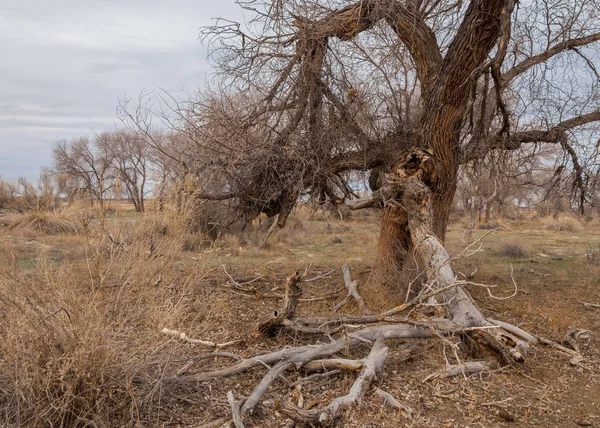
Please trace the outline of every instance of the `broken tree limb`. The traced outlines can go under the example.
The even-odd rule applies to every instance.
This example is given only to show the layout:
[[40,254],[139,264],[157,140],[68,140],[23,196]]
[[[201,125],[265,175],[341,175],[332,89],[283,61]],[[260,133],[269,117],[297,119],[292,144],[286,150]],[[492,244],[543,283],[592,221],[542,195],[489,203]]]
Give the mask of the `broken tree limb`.
[[581,302],[585,307],[594,308],[600,308],[600,304],[585,302]]
[[398,400],[391,394],[379,388],[375,388],[374,393],[383,399],[384,403],[388,404],[393,408],[403,411],[408,419],[411,419],[413,410],[409,407]]
[[245,428],[240,413],[240,408],[233,395],[233,391],[228,391],[227,395],[227,399],[231,409],[233,423],[235,428]]
[[380,337],[375,342],[369,355],[363,361],[363,368],[347,394],[331,401],[329,405],[322,409],[318,409],[304,410],[299,408],[291,403],[282,403],[282,411],[291,417],[304,422],[316,422],[323,423],[331,421],[336,418],[340,410],[361,401],[364,395],[380,370],[388,354],[389,348],[384,345],[383,341]]
[[272,224],[269,228],[260,245],[260,248],[264,249],[267,245],[269,237],[270,237],[277,227],[278,225],[279,214],[278,214],[273,218],[273,222]]
[[[368,327],[329,343],[288,348],[270,353],[262,354],[243,360],[234,366],[210,372],[201,373],[180,378],[183,381],[187,380],[192,382],[201,381],[240,374],[253,368],[282,362],[293,363],[297,368],[310,361],[332,355],[346,348],[352,348],[362,343],[370,343],[381,337],[386,340],[414,338],[431,338],[436,336],[429,327],[417,326],[409,324],[396,324],[394,325],[384,325]],[[442,333],[458,333],[461,331],[449,330]]]
[[375,207],[381,206],[384,202],[384,198],[382,193],[379,189],[378,191],[374,191],[370,197],[362,199],[358,199],[346,201],[345,204],[352,210],[356,210]]
[[323,359],[311,361],[303,365],[302,368],[303,370],[308,372],[321,371],[328,371],[332,370],[341,369],[351,371],[356,371],[360,370],[363,366],[362,360],[358,360],[338,358],[334,358],[330,359]]
[[538,344],[538,338],[527,332],[515,326],[505,322],[496,320],[494,319],[488,318],[489,322],[502,328],[508,332],[513,334],[533,344]]
[[453,365],[447,365],[445,369],[429,375],[422,380],[422,382],[426,382],[433,379],[442,378],[453,377],[459,375],[464,375],[468,374],[477,373],[490,370],[488,363],[481,361],[473,361],[469,362],[465,362],[461,364]]
[[352,280],[349,266],[345,263],[342,267],[342,270],[344,281],[345,286],[347,290],[347,295],[342,302],[341,302],[334,307],[334,311],[336,312],[340,309],[346,304],[353,298],[356,302],[361,313],[365,314],[369,312],[366,305],[364,301],[358,292],[359,280]]
[[260,400],[260,398],[264,395],[271,384],[286,370],[293,364],[289,362],[280,362],[270,369],[248,398],[241,407],[241,414],[244,415],[251,413]]
[[279,311],[274,311],[272,316],[266,320],[261,322],[258,327],[258,331],[263,335],[270,337],[275,336],[284,325],[284,321],[289,320],[294,316],[299,299],[302,293],[302,291],[299,285],[303,277],[302,271],[298,271],[287,278],[286,283],[283,308]]
[[189,338],[186,333],[175,330],[172,330],[167,328],[163,328],[161,332],[166,335],[177,338],[185,342],[192,344],[205,346],[213,348],[218,350],[241,342],[241,340],[236,340],[223,343],[216,343],[211,341]]
[[[463,328],[474,327],[484,327],[493,325],[481,312],[464,289],[459,286],[450,262],[450,257],[443,244],[433,232],[432,190],[420,180],[425,170],[431,167],[431,157],[426,151],[409,155],[407,164],[396,169],[385,185],[392,188],[387,193],[396,195],[396,199],[388,203],[398,203],[408,213],[408,226],[414,246],[413,253],[421,270],[426,273],[429,288],[446,290],[437,296],[439,303],[443,304],[448,318]],[[497,350],[506,362],[523,361],[529,347],[528,343],[502,327],[497,329],[486,329],[473,332],[479,337],[481,342]],[[419,165],[415,169],[415,158]]]

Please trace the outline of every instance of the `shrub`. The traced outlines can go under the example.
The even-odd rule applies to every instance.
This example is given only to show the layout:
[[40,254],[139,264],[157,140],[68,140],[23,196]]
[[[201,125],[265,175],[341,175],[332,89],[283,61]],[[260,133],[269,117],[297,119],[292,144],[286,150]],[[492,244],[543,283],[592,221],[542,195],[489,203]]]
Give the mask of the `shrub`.
[[547,218],[542,219],[542,224],[544,224],[547,230],[551,231],[560,232],[575,232],[579,229],[581,225],[579,221],[571,217],[564,217],[560,219],[556,220],[550,217],[545,217]]
[[529,253],[527,249],[518,241],[510,241],[506,242],[503,242],[495,253],[498,256],[508,258],[523,258],[528,257]]
[[11,216],[8,219],[8,230],[28,228],[50,235],[59,234],[72,234],[76,233],[80,230],[80,226],[72,220],[64,213],[54,211],[50,212],[42,211],[33,211]]
[[20,268],[10,253],[0,255],[0,402],[0,412],[5,426],[62,426],[75,427],[146,426],[150,411],[154,416],[159,408],[177,409],[173,404],[179,395],[191,394],[187,386],[169,384],[164,377],[174,377],[185,348],[177,344],[162,345],[169,340],[159,335],[160,327],[178,325],[193,311],[187,311],[189,288],[203,276],[201,263],[184,274],[174,266],[180,254],[181,239],[163,234],[147,234],[156,220],[146,220],[123,227],[128,233],[126,237],[118,236],[129,245],[121,245],[103,235],[90,239],[88,263],[82,262],[84,266],[68,263],[53,263],[43,255],[28,269]]

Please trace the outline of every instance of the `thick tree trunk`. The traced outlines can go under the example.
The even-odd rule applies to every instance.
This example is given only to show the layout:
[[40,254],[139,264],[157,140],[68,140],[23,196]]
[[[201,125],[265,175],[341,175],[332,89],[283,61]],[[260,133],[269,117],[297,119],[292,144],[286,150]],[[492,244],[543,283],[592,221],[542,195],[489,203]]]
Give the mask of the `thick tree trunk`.
[[[370,307],[377,308],[389,307],[389,303],[399,304],[410,298],[420,290],[421,281],[418,277],[419,273],[412,246],[413,244],[408,226],[408,217],[404,208],[396,206],[387,206],[383,210],[381,227],[376,261],[373,270],[365,287],[364,297]],[[450,211],[456,190],[456,180],[448,180],[439,191],[434,192],[432,197],[433,223],[433,230],[437,237],[443,242],[448,224]],[[448,169],[452,170],[453,166],[449,164]]]
[[[388,206],[383,209],[376,261],[370,276],[363,289],[368,306],[372,308],[384,308],[388,306],[390,300],[399,304],[405,300],[410,282],[415,276],[410,274],[411,264],[407,263],[410,247],[410,234],[408,230],[408,219],[405,211],[398,207]],[[413,263],[413,267],[417,265]]]

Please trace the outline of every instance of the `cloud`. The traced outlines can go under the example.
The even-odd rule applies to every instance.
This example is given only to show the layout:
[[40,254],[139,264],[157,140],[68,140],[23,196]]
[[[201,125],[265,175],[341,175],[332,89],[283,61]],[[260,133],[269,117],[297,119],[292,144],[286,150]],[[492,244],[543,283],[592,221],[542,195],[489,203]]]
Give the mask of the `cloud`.
[[198,41],[199,27],[210,24],[213,17],[242,18],[235,1],[205,0],[178,0],[150,3],[141,0],[89,2],[73,0],[28,0],[3,0],[0,5],[0,90],[0,174],[6,179],[14,179],[23,174],[34,180],[41,166],[51,164],[51,150],[55,141],[100,132],[118,125],[115,109],[119,101],[127,97],[136,98],[141,92],[161,88],[178,98],[186,96],[204,82],[203,76],[210,70],[206,49]]

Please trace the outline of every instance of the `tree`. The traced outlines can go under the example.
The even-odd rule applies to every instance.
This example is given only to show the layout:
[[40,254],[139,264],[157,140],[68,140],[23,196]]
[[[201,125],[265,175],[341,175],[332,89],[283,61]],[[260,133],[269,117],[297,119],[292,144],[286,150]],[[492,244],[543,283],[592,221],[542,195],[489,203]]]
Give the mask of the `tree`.
[[[232,105],[229,120],[221,119],[219,137],[206,131],[206,118],[215,114],[204,109],[200,127],[203,147],[219,151],[225,141],[226,149],[212,170],[219,170],[227,179],[226,193],[204,195],[208,198],[236,197],[252,216],[261,211],[278,215],[281,227],[302,192],[321,198],[353,197],[346,175],[355,170],[413,171],[432,193],[433,231],[443,241],[460,165],[485,157],[491,151],[518,150],[528,145],[549,144],[559,145],[568,156],[582,208],[585,201],[585,174],[579,158],[596,156],[582,149],[597,131],[600,118],[599,100],[595,90],[599,81],[592,46],[600,40],[600,5],[594,1],[578,1],[568,4],[546,1],[517,2],[513,0],[432,1],[364,0],[352,3],[329,0],[279,0],[269,4],[253,0],[241,4],[254,18],[245,29],[231,22],[206,29],[203,36],[210,42],[227,88],[246,94],[246,103]],[[398,277],[414,245],[405,208],[385,200],[376,265],[371,282],[398,285]],[[228,147],[224,135],[239,143],[234,151]],[[186,112],[199,117],[192,108]]]
[[57,142],[53,150],[54,168],[56,174],[65,175],[71,181],[70,186],[75,194],[81,195],[93,201],[97,201],[101,210],[106,211],[105,198],[114,184],[112,164],[112,160],[106,147],[94,147],[93,143],[86,137],[82,137],[69,142],[65,141]]
[[153,163],[153,150],[144,139],[133,133],[125,130],[116,130],[109,132],[105,132],[97,136],[95,143],[96,147],[101,148],[102,152],[107,153],[114,171],[115,178],[119,184],[124,186],[125,193],[132,202],[136,211],[140,212],[144,211],[147,188]]

